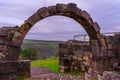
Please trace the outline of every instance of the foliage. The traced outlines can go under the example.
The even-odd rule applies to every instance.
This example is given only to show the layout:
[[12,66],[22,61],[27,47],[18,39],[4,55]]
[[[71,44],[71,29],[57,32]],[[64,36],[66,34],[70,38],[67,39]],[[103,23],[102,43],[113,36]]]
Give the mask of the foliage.
[[56,52],[55,57],[59,57],[59,52],[60,51]]
[[108,71],[113,71],[113,69],[114,68],[110,67],[109,66]]
[[31,62],[31,66],[40,67],[45,67],[53,71],[58,73],[59,71],[59,62],[58,58],[54,57],[50,57],[52,58],[49,58],[41,60],[36,60]]
[[22,46],[22,48],[28,48],[29,47],[37,49],[38,53],[38,57],[40,58],[43,57],[47,57],[45,58],[49,57],[56,56],[56,54],[59,50],[59,43],[65,43],[65,41],[51,41],[37,40],[24,40]]
[[24,48],[26,49],[22,48],[21,47],[20,54],[20,59],[28,59],[33,60],[37,59],[38,55],[37,53],[37,49],[31,48]]
[[98,76],[96,74],[93,78],[94,80],[98,80]]
[[17,78],[17,80],[24,80],[24,76],[22,75],[18,75]]

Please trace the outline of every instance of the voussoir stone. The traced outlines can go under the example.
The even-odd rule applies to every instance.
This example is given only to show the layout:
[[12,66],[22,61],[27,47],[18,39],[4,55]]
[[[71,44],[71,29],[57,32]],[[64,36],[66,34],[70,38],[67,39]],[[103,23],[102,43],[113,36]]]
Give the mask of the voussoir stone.
[[57,3],[56,8],[58,12],[63,12],[61,13],[67,12],[67,5],[65,4],[58,4]]
[[88,14],[85,10],[83,11],[82,12],[82,17],[86,19],[87,20],[89,20],[90,14],[89,16],[89,12]]
[[75,13],[76,11],[77,5],[73,3],[69,3],[67,6],[69,12],[71,12]]
[[11,46],[20,47],[22,43],[24,38],[23,34],[21,34],[21,33],[16,31],[13,37],[12,44]]
[[93,25],[93,21],[91,17],[89,17],[88,21],[91,26]]
[[43,18],[44,18],[50,15],[49,14],[49,13],[47,8],[45,7],[41,8],[36,12]]
[[97,33],[98,32],[100,31],[100,28],[98,24],[96,23],[98,22],[94,22],[93,25],[93,27]]
[[24,21],[30,23],[32,25],[33,25],[38,22],[38,21],[42,19],[42,17],[37,13],[36,13],[31,16],[26,20]]
[[76,9],[76,15],[81,16],[81,11],[82,13],[81,9],[77,8]]
[[50,15],[53,15],[57,12],[56,7],[57,6],[48,6],[47,8],[49,12]]

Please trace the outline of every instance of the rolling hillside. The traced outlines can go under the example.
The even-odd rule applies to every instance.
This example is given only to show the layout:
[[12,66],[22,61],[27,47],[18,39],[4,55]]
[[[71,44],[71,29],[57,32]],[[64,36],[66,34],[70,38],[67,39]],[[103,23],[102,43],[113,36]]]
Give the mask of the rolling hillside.
[[51,41],[37,40],[29,40],[27,39],[23,41],[22,48],[33,48],[37,49],[38,53],[41,58],[41,56],[48,57],[55,56],[59,49],[59,43],[65,43],[65,41]]

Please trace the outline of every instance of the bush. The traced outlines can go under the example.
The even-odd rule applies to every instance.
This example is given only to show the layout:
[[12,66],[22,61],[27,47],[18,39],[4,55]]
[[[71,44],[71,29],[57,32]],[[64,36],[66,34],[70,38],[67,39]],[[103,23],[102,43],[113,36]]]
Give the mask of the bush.
[[22,48],[21,47],[20,54],[20,59],[25,59],[36,60],[38,58],[37,49],[31,48],[24,48],[26,49]]
[[17,78],[17,80],[24,80],[24,76],[22,75],[18,75]]

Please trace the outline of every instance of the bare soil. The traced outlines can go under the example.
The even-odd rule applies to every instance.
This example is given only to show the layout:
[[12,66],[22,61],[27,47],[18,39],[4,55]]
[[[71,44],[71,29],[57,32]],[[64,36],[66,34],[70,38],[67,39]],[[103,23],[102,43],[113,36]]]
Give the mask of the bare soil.
[[84,80],[83,77],[82,77],[79,75],[63,74],[59,74],[49,70],[50,69],[37,67],[32,67],[31,70],[31,78],[27,79],[24,80]]

